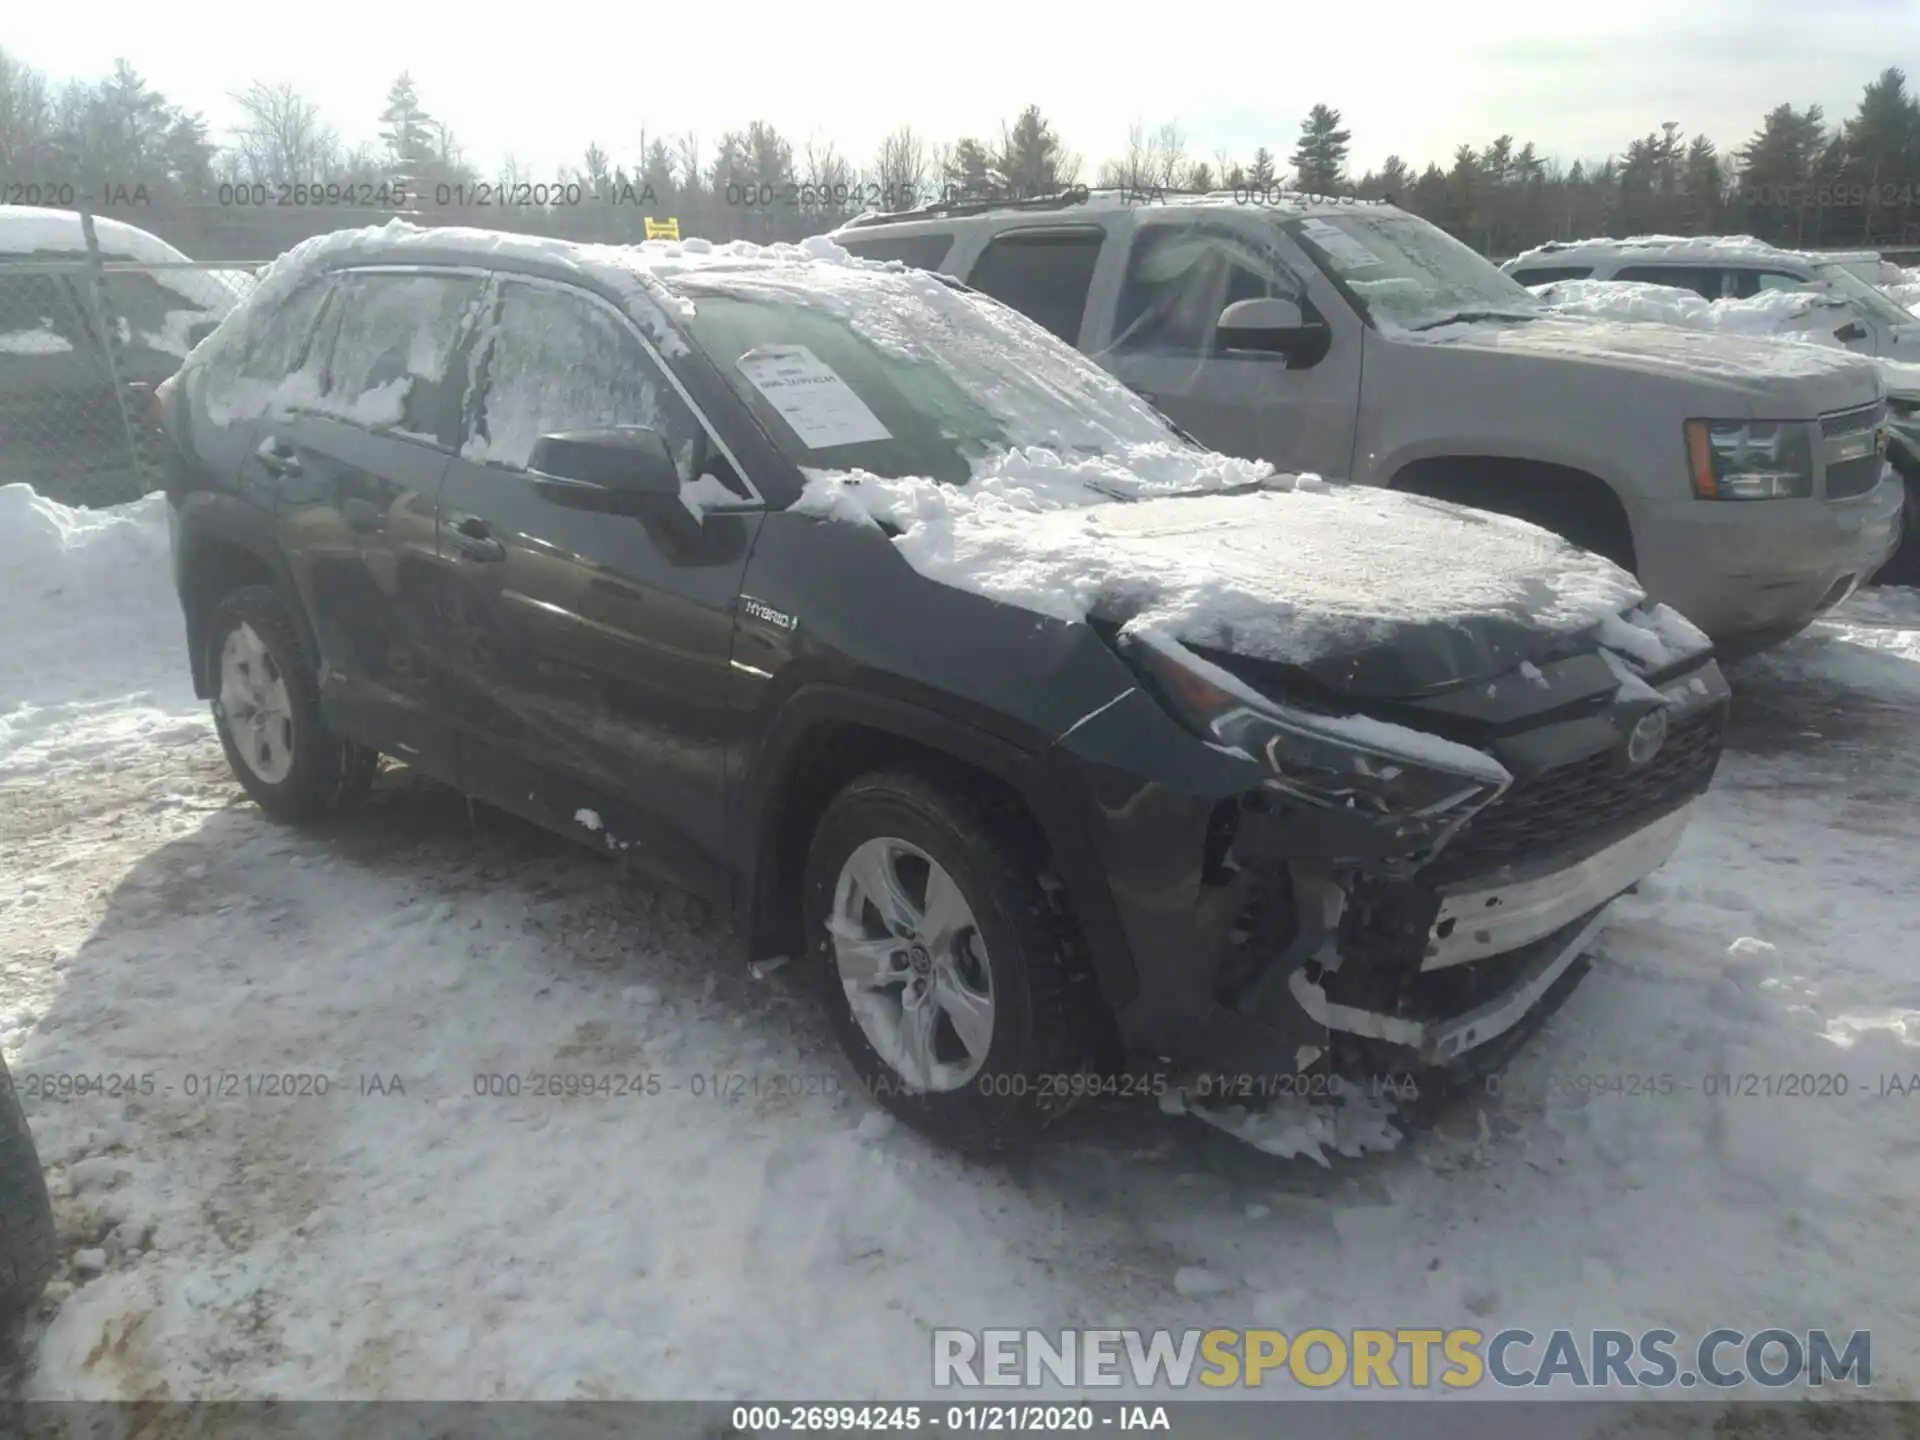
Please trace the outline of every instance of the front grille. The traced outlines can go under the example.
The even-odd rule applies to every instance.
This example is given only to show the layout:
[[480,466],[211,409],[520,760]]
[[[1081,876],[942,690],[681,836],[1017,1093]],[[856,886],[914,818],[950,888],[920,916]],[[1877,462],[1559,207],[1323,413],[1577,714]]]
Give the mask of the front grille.
[[1717,707],[1677,723],[1652,761],[1636,769],[1621,769],[1616,751],[1607,751],[1543,772],[1517,784],[1503,797],[1468,823],[1425,873],[1434,881],[1479,874],[1519,861],[1543,858],[1631,821],[1649,822],[1707,788],[1722,748],[1724,719]]
[[1871,405],[1852,410],[1825,415],[1820,418],[1821,435],[1827,438],[1855,433],[1859,431],[1876,429],[1883,422],[1885,409],[1884,404],[1877,402]]
[[1867,493],[1878,484],[1885,464],[1884,458],[1878,453],[1829,465],[1826,471],[1826,494],[1829,499],[1849,498]]

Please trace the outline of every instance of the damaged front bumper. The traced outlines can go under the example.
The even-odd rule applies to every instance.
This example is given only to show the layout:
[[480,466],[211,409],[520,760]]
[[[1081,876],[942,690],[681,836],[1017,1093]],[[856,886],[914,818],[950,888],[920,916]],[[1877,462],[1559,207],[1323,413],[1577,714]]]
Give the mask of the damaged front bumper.
[[[1100,862],[1127,933],[1133,965],[1117,986],[1110,965],[1103,972],[1122,1040],[1135,1055],[1176,1080],[1205,1076],[1216,1093],[1254,1097],[1307,1092],[1287,1081],[1305,1074],[1336,1074],[1358,1081],[1494,1063],[1577,979],[1611,902],[1671,858],[1718,762],[1728,690],[1716,667],[1710,661],[1684,675],[1656,677],[1673,705],[1668,749],[1654,761],[1629,768],[1594,712],[1522,733],[1507,753],[1523,755],[1513,790],[1473,820],[1431,862],[1415,865],[1315,851],[1318,835],[1248,791],[1206,802],[1202,783],[1141,782],[1111,769],[1088,771]],[[1146,716],[1115,716],[1136,728]]]

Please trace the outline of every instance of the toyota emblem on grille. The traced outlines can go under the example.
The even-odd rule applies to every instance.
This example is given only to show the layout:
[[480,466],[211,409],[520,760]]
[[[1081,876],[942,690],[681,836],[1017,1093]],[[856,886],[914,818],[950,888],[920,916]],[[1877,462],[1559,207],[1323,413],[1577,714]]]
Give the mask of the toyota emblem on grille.
[[1650,762],[1659,751],[1667,735],[1669,723],[1666,711],[1662,709],[1648,713],[1637,722],[1629,733],[1626,749],[1626,758],[1629,767],[1638,768]]

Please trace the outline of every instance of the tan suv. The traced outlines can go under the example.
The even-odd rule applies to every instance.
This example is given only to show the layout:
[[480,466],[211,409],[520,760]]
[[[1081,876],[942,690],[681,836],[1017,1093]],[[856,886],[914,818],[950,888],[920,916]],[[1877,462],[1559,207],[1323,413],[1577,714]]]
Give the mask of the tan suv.
[[1070,199],[952,205],[855,219],[832,237],[856,255],[943,271],[1010,305],[1089,354],[1208,446],[1280,465],[1453,500],[1529,519],[1633,569],[1651,595],[1685,612],[1727,651],[1752,650],[1792,635],[1870,576],[1897,545],[1903,485],[1885,463],[1883,383],[1873,361],[1847,353],[1649,325],[1619,326],[1554,317],[1517,281],[1431,224],[1388,204],[1286,194],[1185,196],[1148,203],[1099,191]]

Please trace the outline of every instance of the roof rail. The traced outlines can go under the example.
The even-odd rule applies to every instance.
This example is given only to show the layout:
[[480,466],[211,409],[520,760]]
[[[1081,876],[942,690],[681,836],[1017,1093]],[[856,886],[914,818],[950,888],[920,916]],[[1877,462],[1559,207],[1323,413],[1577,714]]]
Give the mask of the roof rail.
[[851,229],[931,217],[970,215],[995,210],[1053,209],[1086,203],[1092,192],[1082,185],[1046,194],[1016,199],[981,198],[975,199],[959,198],[901,211],[865,213],[847,221],[841,229]]

